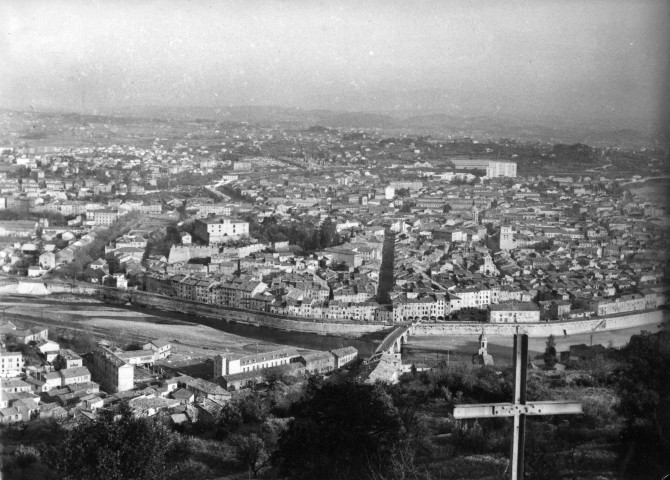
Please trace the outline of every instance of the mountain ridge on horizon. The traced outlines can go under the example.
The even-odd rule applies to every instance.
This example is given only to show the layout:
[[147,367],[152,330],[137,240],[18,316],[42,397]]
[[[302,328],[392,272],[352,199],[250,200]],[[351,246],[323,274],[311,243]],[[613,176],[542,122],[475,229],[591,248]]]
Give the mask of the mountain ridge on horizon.
[[[204,120],[246,122],[264,126],[282,125],[290,128],[316,126],[346,129],[369,129],[398,131],[405,134],[435,135],[441,133],[458,136],[513,138],[529,141],[607,144],[616,144],[618,140],[628,143],[646,143],[659,141],[657,137],[665,137],[659,125],[635,120],[568,121],[558,116],[554,117],[529,118],[523,115],[498,114],[494,115],[468,115],[461,112],[457,114],[438,110],[430,112],[424,110],[366,111],[346,111],[323,109],[307,109],[274,105],[182,106],[146,105],[98,108],[83,112],[77,109],[67,112],[60,108],[40,107],[25,110],[33,113],[140,118],[182,121]],[[4,109],[12,111],[22,111],[15,109]]]

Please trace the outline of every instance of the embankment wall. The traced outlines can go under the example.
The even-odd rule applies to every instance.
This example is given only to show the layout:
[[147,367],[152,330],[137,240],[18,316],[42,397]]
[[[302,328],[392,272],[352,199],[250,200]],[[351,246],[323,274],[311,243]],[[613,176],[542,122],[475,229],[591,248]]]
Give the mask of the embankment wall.
[[200,303],[172,297],[168,297],[147,292],[135,291],[121,291],[110,289],[100,289],[98,294],[102,300],[114,303],[124,303],[129,302],[133,305],[201,316],[227,322],[235,322],[267,327],[284,330],[329,335],[355,337],[388,329],[389,325],[381,324],[334,322],[327,322],[317,319],[312,319],[288,317],[266,313]]
[[588,333],[609,330],[613,330],[637,327],[648,326],[652,332],[664,322],[664,312],[660,310],[650,310],[637,313],[615,316],[595,317],[584,320],[557,322],[553,322],[513,324],[500,324],[464,323],[458,322],[430,324],[418,324],[412,327],[411,334],[418,336],[473,335],[480,335],[483,329],[488,335],[510,336],[516,334],[516,327],[520,328],[531,337],[546,337],[550,335],[559,336]]
[[[139,306],[202,316],[227,322],[235,322],[267,327],[290,331],[354,337],[390,329],[389,325],[374,323],[354,323],[296,317],[290,317],[229,307],[223,307],[140,291],[126,291],[79,282],[67,284],[44,282],[50,293],[64,293],[84,295],[96,295],[104,301],[111,303],[129,303]],[[519,324],[502,324],[451,322],[416,324],[410,330],[410,334],[419,336],[480,335],[483,329],[488,335],[510,336],[516,333],[516,328],[520,327],[531,337],[561,336],[638,327],[649,327],[650,332],[656,331],[665,321],[667,312],[660,310],[647,310],[634,313],[560,322],[525,323]]]

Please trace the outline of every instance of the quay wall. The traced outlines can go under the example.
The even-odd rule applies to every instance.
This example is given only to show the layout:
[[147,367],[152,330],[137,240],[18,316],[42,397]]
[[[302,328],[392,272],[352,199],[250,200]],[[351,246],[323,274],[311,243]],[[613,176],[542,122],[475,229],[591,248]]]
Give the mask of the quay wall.
[[103,301],[114,303],[131,303],[132,305],[201,316],[224,322],[234,322],[267,327],[283,330],[317,334],[356,337],[388,329],[389,325],[377,323],[361,323],[339,322],[296,317],[289,317],[262,312],[258,312],[230,307],[224,307],[185,300],[175,297],[169,297],[148,292],[136,291],[122,291],[114,289],[100,289],[98,295]]
[[589,319],[558,322],[503,324],[499,323],[464,323],[460,322],[425,324],[415,324],[410,331],[411,335],[422,336],[471,335],[480,335],[483,329],[487,335],[511,336],[515,334],[517,326],[531,337],[546,337],[550,335],[558,336],[580,334],[645,326],[649,326],[651,331],[655,332],[664,322],[664,311],[658,310],[649,310],[636,313],[598,317],[593,317]]
[[[379,323],[353,322],[292,317],[229,307],[216,306],[153,293],[133,290],[123,290],[80,282],[66,284],[58,283],[44,282],[49,293],[63,293],[79,295],[94,295],[107,303],[126,304],[196,315],[227,322],[234,322],[268,327],[282,330],[351,337],[355,338],[366,334],[388,330],[393,326]],[[667,312],[660,310],[647,310],[626,314],[592,317],[588,319],[552,322],[505,324],[449,322],[413,324],[409,331],[411,336],[480,335],[483,329],[487,335],[512,336],[518,326],[531,337],[560,336],[647,326],[654,333],[666,320]]]

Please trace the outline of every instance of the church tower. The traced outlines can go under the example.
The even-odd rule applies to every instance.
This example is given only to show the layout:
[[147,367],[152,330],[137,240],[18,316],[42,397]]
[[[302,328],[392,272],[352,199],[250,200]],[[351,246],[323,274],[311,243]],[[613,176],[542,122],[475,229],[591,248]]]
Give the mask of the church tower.
[[483,330],[479,337],[480,346],[479,349],[478,354],[482,356],[487,354],[487,338],[485,334],[484,330]]
[[514,244],[512,228],[511,226],[501,226],[499,235],[499,250],[510,250],[514,248]]

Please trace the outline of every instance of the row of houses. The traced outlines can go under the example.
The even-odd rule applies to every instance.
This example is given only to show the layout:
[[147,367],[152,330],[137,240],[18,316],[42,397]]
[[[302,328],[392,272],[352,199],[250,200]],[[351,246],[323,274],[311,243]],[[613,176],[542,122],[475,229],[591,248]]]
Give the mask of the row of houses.
[[269,370],[284,374],[295,375],[304,373],[317,374],[325,374],[344,367],[358,359],[358,352],[356,348],[350,346],[323,352],[300,353],[294,348],[288,348],[250,355],[241,355],[221,354],[214,356],[214,379],[228,390],[238,389],[263,380]]

